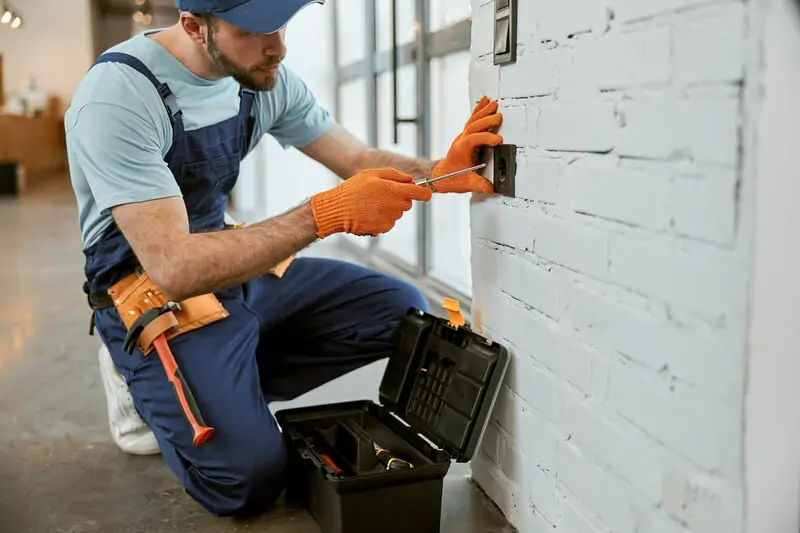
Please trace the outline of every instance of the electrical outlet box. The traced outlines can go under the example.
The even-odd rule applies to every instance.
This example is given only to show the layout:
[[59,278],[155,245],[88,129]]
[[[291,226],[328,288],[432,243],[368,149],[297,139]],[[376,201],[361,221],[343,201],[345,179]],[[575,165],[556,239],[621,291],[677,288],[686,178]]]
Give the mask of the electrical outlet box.
[[516,145],[508,144],[504,144],[494,147],[492,156],[493,162],[493,173],[494,193],[512,197],[515,197],[516,157],[517,149]]
[[494,56],[493,61],[495,65],[510,63],[516,62],[517,35],[517,0],[495,0],[495,7],[494,34]]

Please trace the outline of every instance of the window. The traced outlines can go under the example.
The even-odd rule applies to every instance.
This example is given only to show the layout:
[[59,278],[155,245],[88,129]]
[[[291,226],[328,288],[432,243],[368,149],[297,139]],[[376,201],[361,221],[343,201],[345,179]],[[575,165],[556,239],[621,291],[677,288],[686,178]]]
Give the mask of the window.
[[[337,76],[337,120],[370,145],[412,156],[440,158],[445,155],[453,139],[461,130],[472,109],[469,94],[470,0],[335,0]],[[356,247],[359,254],[407,275],[430,291],[458,298],[468,306],[471,293],[469,195],[436,195],[431,202],[418,204],[387,234],[367,239],[347,236],[345,242]]]

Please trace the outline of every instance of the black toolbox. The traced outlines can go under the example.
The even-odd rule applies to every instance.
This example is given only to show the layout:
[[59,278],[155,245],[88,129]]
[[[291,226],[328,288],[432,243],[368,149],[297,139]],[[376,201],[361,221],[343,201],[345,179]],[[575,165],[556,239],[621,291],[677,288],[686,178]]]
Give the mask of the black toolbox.
[[462,320],[453,322],[412,308],[395,332],[394,352],[390,358],[379,389],[380,405],[368,400],[283,410],[275,414],[282,429],[289,456],[287,500],[300,503],[308,509],[324,533],[439,533],[443,483],[452,461],[468,462],[479,446],[507,368],[509,355],[504,347],[473,332]]

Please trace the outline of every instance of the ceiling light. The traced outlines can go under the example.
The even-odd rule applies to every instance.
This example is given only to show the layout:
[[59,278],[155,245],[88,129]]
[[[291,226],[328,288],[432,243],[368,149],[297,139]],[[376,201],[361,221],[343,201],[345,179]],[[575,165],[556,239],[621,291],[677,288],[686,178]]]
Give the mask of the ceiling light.
[[20,26],[22,22],[21,18],[18,15],[17,18],[16,16],[11,24],[11,28],[16,28]]
[[6,24],[10,22],[12,18],[12,13],[8,10],[6,9],[4,13],[0,19],[0,23]]

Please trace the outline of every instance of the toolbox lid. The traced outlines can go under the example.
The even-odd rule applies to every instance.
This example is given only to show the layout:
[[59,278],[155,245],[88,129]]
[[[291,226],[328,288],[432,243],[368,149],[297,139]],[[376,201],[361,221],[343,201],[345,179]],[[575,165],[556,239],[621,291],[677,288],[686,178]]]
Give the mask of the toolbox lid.
[[415,309],[410,310],[395,332],[394,351],[387,366],[380,388],[380,402],[415,430],[460,463],[469,461],[480,445],[508,365],[509,354],[506,348],[475,333],[462,321],[455,320],[451,300],[446,300],[445,305],[451,320],[444,319]]

